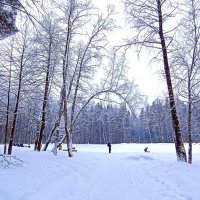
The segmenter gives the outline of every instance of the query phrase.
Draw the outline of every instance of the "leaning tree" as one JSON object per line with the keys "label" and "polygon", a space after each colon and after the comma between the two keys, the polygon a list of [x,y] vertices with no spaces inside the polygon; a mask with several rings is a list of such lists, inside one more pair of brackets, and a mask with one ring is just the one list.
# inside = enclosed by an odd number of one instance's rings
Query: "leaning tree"
{"label": "leaning tree", "polygon": [[186,162],[187,160],[180,127],[179,119],[178,119],[172,83],[170,72],[169,51],[169,46],[173,40],[173,34],[175,27],[170,26],[170,30],[166,30],[169,25],[169,21],[174,17],[176,10],[177,4],[174,2],[166,0],[126,0],[125,4],[127,16],[128,21],[131,26],[136,32],[135,36],[127,42],[126,46],[138,46],[140,51],[144,47],[151,49],[158,50],[158,56],[162,55],[161,59],[163,63],[164,67],[164,72],[166,80],[168,92],[171,113],[173,126],[175,135],[175,145],[177,157],[177,160]]}

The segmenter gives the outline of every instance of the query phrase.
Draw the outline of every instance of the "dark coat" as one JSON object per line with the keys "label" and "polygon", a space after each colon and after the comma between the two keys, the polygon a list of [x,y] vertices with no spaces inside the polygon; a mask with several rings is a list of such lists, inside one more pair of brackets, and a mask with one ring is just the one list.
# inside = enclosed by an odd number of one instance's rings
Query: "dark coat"
{"label": "dark coat", "polygon": [[111,143],[107,143],[107,145],[110,149],[111,147]]}

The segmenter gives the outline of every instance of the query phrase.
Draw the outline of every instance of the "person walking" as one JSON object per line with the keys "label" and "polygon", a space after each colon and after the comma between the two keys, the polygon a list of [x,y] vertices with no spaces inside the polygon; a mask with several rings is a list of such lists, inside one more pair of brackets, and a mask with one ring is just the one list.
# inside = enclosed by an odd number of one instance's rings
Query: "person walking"
{"label": "person walking", "polygon": [[109,149],[109,153],[111,153],[111,143],[109,142],[108,141],[107,145]]}

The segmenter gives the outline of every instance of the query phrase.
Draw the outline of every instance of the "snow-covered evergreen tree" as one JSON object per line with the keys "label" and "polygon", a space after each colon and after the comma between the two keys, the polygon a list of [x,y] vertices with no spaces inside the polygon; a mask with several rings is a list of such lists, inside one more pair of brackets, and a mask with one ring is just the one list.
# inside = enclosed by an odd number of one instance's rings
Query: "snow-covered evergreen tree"
{"label": "snow-covered evergreen tree", "polygon": [[0,3],[0,40],[1,40],[17,32],[18,30],[16,26],[16,19],[17,11],[20,6],[20,4],[18,0],[1,0]]}

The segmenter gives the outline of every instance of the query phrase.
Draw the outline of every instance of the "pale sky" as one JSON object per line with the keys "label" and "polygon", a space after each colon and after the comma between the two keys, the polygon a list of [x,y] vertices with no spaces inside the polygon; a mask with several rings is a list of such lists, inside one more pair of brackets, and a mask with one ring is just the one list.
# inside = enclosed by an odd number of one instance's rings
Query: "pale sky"
{"label": "pale sky", "polygon": [[[162,77],[158,71],[159,70],[163,68],[162,64],[159,65],[155,63],[151,64],[150,65],[150,61],[151,57],[150,57],[148,52],[144,52],[138,57],[138,56],[136,52],[133,48],[128,51],[127,55],[128,63],[130,70],[128,74],[128,76],[131,80],[134,79],[135,81],[139,86],[141,92],[148,97],[148,102],[151,103],[155,98],[164,96],[164,91],[166,94],[166,84]],[[104,11],[106,7],[107,4],[112,4],[116,6],[116,11],[119,12],[116,16],[115,18],[117,25],[121,25],[122,29],[118,29],[112,33],[110,37],[109,38],[113,44],[114,43],[119,44],[122,39],[131,34],[131,32],[127,24],[126,26],[124,21],[125,16],[123,13],[123,6],[121,2],[121,0],[93,0],[94,4],[102,11]]]}

